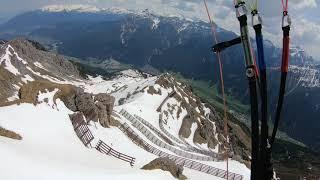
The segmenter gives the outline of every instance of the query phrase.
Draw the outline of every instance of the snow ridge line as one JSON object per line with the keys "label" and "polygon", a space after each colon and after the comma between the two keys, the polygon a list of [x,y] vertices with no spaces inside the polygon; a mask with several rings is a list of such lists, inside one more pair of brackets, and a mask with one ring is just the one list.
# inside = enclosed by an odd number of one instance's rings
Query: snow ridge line
{"label": "snow ridge line", "polygon": [[204,164],[198,162],[173,155],[169,154],[158,149],[152,146],[137,135],[134,131],[127,123],[123,123],[119,128],[124,134],[136,144],[143,149],[151,153],[163,158],[167,158],[184,167],[191,169],[208,174],[222,178],[232,180],[242,180],[244,176],[235,173],[229,172],[227,178],[227,171],[217,168]]}
{"label": "snow ridge line", "polygon": [[130,114],[129,113],[122,109],[119,114],[123,115],[126,119],[130,121],[134,127],[142,133],[153,143],[158,146],[162,148],[164,148],[180,156],[191,159],[203,161],[219,161],[218,155],[217,154],[213,154],[213,156],[202,156],[186,152],[173,147],[162,141],[148,130],[146,127]]}
{"label": "snow ridge line", "polygon": [[[179,148],[184,150],[187,151],[191,152],[195,152],[209,156],[214,156],[215,153],[216,155],[216,153],[209,151],[199,149],[192,146],[188,144],[187,147],[183,146],[182,146],[179,144],[174,144],[174,145],[179,147]],[[144,124],[151,129],[155,131],[156,131],[157,134],[161,134],[162,136],[162,133],[147,121],[140,117],[136,115],[134,115],[134,117]]]}
{"label": "snow ridge line", "polygon": [[[77,135],[84,145],[89,148],[92,148],[91,142],[94,140],[94,137],[91,132],[88,126],[85,122],[78,119],[75,120],[71,119],[72,124]],[[115,150],[109,146],[104,142],[101,140],[99,140],[97,144],[94,148],[101,153],[111,156],[112,156],[123,161],[127,162],[132,166],[134,166],[135,160],[137,158],[132,157],[122,153]]]}

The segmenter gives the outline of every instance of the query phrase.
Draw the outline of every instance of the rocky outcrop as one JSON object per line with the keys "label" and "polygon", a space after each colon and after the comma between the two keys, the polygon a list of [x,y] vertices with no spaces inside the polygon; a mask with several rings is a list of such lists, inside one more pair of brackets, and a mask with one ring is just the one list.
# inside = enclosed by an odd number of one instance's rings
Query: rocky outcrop
{"label": "rocky outcrop", "polygon": [[107,94],[103,93],[95,95],[90,94],[82,91],[80,89],[73,92],[75,93],[71,95],[64,100],[64,102],[69,109],[75,112],[78,111],[82,113],[86,118],[87,122],[91,121],[98,122],[104,127],[110,127],[111,123],[112,125],[116,125],[118,124],[111,120],[111,116],[113,109],[115,101],[115,98]]}
{"label": "rocky outcrop", "polygon": [[83,113],[87,120],[87,121],[91,121],[98,122],[99,117],[98,116],[99,111],[95,103],[92,95],[88,93],[78,93],[80,94],[76,94],[75,100],[75,104],[77,108],[77,110]]}
{"label": "rocky outcrop", "polygon": [[99,110],[99,114],[98,114],[100,122],[100,123],[105,124],[110,124],[111,116],[113,109],[115,101],[115,98],[112,96],[102,93],[95,95],[94,100],[96,102],[96,106],[97,106]]}
{"label": "rocky outcrop", "polygon": [[179,165],[178,165],[173,161],[167,158],[158,158],[152,161],[148,164],[142,167],[142,169],[146,170],[150,170],[161,169],[161,170],[170,172],[174,177],[180,180],[184,180],[188,178],[182,174],[183,172],[183,167]]}
{"label": "rocky outcrop", "polygon": [[[218,141],[215,137],[215,133],[218,133],[215,131],[220,131],[213,127],[213,124],[208,121],[202,121],[202,126],[199,126],[195,133],[194,141],[196,142],[200,141],[201,143],[201,138],[205,139],[205,142],[207,142],[209,147],[213,149],[215,148],[218,143]],[[218,140],[222,143],[224,142],[224,138],[222,139]],[[220,135],[223,132],[219,132]],[[198,139],[197,137],[202,137]]]}
{"label": "rocky outcrop", "polygon": [[68,116],[70,117],[70,118],[72,122],[85,122],[83,113],[79,112],[77,112]]}
{"label": "rocky outcrop", "polygon": [[[170,116],[176,116],[178,120],[182,109],[187,110],[187,114],[183,117],[181,126],[179,130],[179,137],[188,138],[191,134],[191,128],[193,123],[197,123],[197,127],[192,138],[194,143],[198,144],[207,145],[208,148],[215,149],[220,153],[224,153],[226,149],[226,139],[223,134],[224,128],[223,114],[218,110],[209,104],[204,102],[199,97],[195,96],[191,87],[185,83],[177,81],[174,77],[169,74],[164,74],[155,82],[163,88],[174,89],[175,93],[173,97],[179,103],[179,107],[178,111],[172,111],[170,107],[174,107],[174,104],[169,106],[165,104],[162,109],[159,119],[166,123],[166,117]],[[230,145],[229,157],[238,159],[242,158],[241,162],[246,162],[249,158],[249,151],[250,139],[242,129],[230,119],[230,114],[228,114],[229,122],[228,126],[229,131]]]}
{"label": "rocky outcrop", "polygon": [[148,93],[152,95],[156,94],[161,95],[161,91],[159,88],[158,92],[153,86],[149,86],[148,90],[147,91]]}
{"label": "rocky outcrop", "polygon": [[77,66],[73,64],[70,60],[74,58],[59,55],[51,52],[46,51],[44,47],[39,43],[21,38],[17,38],[17,39],[7,42],[1,45],[0,52],[1,59],[0,62],[0,102],[8,102],[13,100],[11,99],[17,99],[16,95],[19,89],[24,85],[32,81],[49,81],[53,82],[58,83],[62,81],[76,81],[82,78],[81,74]]}
{"label": "rocky outcrop", "polygon": [[[43,74],[55,77],[59,79],[69,79],[69,76],[77,79],[81,79],[80,73],[77,67],[69,61],[70,57],[67,57],[49,52],[44,51],[45,48],[35,42],[22,38],[18,38],[8,42],[14,49],[17,54],[23,59],[28,62],[28,66],[40,73]],[[34,62],[40,62],[44,69],[34,66]],[[22,67],[17,66],[20,71],[23,71]]]}
{"label": "rocky outcrop", "polygon": [[0,136],[1,136],[17,140],[22,140],[22,136],[21,136],[18,134],[12,131],[5,129],[1,127],[0,128]]}
{"label": "rocky outcrop", "polygon": [[189,138],[189,137],[191,134],[191,127],[194,122],[191,118],[190,120],[190,116],[188,115],[184,117],[181,127],[179,131],[179,135],[185,138]]}

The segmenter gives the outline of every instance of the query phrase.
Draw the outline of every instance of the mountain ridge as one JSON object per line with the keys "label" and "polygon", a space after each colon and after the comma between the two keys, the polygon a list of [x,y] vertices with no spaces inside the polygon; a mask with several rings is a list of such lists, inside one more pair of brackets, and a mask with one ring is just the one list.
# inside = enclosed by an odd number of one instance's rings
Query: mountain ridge
{"label": "mountain ridge", "polygon": [[[73,58],[51,54],[54,54],[42,50],[37,43],[33,43],[24,39],[19,39],[8,42],[2,49],[7,50],[7,47],[12,46],[13,50],[9,49],[10,54],[6,61],[12,61],[12,65],[17,68],[19,73],[17,79],[6,79],[10,84],[10,81],[21,82],[22,90],[14,89],[19,95],[17,99],[26,97],[28,103],[35,103],[35,108],[42,106],[48,106],[54,110],[61,109],[61,113],[65,113],[59,102],[54,105],[55,100],[61,99],[69,110],[75,107],[82,109],[86,120],[93,122],[91,130],[96,135],[101,138],[100,133],[109,133],[109,137],[112,133],[116,133],[120,137],[124,136],[115,129],[119,124],[127,122],[133,130],[138,130],[122,116],[116,115],[111,115],[112,119],[105,118],[102,122],[99,114],[100,110],[94,109],[90,109],[96,106],[100,107],[93,100],[106,93],[115,97],[115,101],[114,114],[118,114],[123,109],[146,120],[154,127],[158,128],[163,120],[163,125],[166,130],[177,138],[186,141],[187,146],[181,150],[191,146],[197,149],[215,152],[224,152],[224,138],[222,134],[222,120],[221,115],[216,111],[214,107],[205,104],[201,99],[194,95],[191,87],[187,84],[177,81],[170,74],[164,74],[160,76],[154,76],[134,70],[121,71],[113,76],[104,78],[100,76],[96,77],[88,76],[88,79],[84,79],[80,71],[69,71],[70,67],[76,68],[74,64],[65,62]],[[229,126],[231,134],[230,136],[232,145],[233,159],[231,162],[236,166],[230,170],[241,174],[245,172],[245,177],[247,177],[248,171],[239,161],[248,165],[250,144],[248,134],[237,121],[232,121]],[[109,138],[104,137],[104,141],[111,143],[127,153],[135,148],[124,149],[115,138]],[[52,69],[53,74],[41,73],[43,74],[35,73],[40,69]],[[1,63],[0,70],[13,74],[18,71],[10,72],[6,67],[6,63]],[[69,91],[69,85],[83,89],[85,91]],[[199,174],[185,170],[187,176],[199,176]],[[22,82],[21,76],[30,75],[29,81]],[[143,164],[138,160],[146,155],[142,152],[143,156],[137,156],[139,166]],[[17,128],[11,125],[10,127],[4,126],[10,130]],[[15,104],[10,104],[5,108],[15,107]],[[37,76],[44,76],[49,76],[38,80]],[[0,72],[0,78],[2,83],[4,77]],[[170,98],[170,94],[174,91],[176,92],[174,96]],[[56,59],[60,68],[57,68],[54,59]],[[56,79],[62,74],[65,79]],[[20,108],[26,105],[23,100]],[[143,136],[142,132],[136,131],[139,135]],[[22,139],[26,133],[21,133]],[[44,57],[51,57],[50,61]],[[164,104],[163,106],[159,108],[159,104]],[[74,96],[79,99],[74,101]],[[110,126],[109,129],[102,128]],[[53,64],[46,64],[47,61]],[[160,113],[156,110],[160,108]],[[27,65],[29,68],[22,67]],[[43,57],[38,60],[37,57]],[[63,67],[67,65],[68,69]],[[48,98],[47,94],[51,94]],[[145,137],[144,140],[149,141]]]}
{"label": "mountain ridge", "polygon": [[[218,62],[210,48],[212,46],[210,24],[203,22],[193,22],[173,17],[162,17],[146,13],[142,16],[134,14],[112,14],[104,15],[100,13],[76,13],[72,12],[52,13],[31,12],[16,18],[10,23],[2,26],[7,28],[0,36],[8,38],[23,34],[29,38],[41,42],[48,49],[68,56],[80,58],[81,63],[97,66],[99,72],[103,72],[104,64],[99,63],[111,59],[128,65],[132,65],[136,68],[146,70],[153,74],[170,71],[180,73],[186,78],[204,81],[210,84],[215,84],[219,91]],[[318,150],[317,136],[308,136],[303,133],[305,124],[301,119],[308,118],[312,124],[307,128],[317,134],[316,127],[320,127],[315,118],[319,115],[317,97],[317,77],[312,74],[317,72],[318,66],[315,60],[298,47],[291,47],[290,70],[288,80],[288,97],[292,105],[284,104],[295,112],[295,108],[307,112],[306,115],[290,116],[294,114],[288,110],[280,128],[286,131],[291,136]],[[242,63],[243,57],[241,46],[235,46],[222,53],[223,57],[226,91],[230,97],[234,97],[245,104],[249,103],[248,91]],[[266,39],[265,44],[265,52],[268,58],[267,64],[269,80],[270,108],[275,107],[278,94],[277,90],[279,83],[279,71],[281,55],[281,50]],[[232,32],[217,27],[219,37],[221,41],[231,39],[238,36]],[[307,100],[306,93],[315,97],[307,107],[294,100],[296,94],[303,101]],[[11,29],[17,30],[20,32],[5,34]],[[301,86],[311,83],[315,87]],[[293,126],[300,130],[292,131]],[[63,15],[65,22],[60,21]],[[306,74],[304,70],[311,70]],[[22,25],[17,27],[17,23]],[[252,38],[252,44],[255,44]]]}

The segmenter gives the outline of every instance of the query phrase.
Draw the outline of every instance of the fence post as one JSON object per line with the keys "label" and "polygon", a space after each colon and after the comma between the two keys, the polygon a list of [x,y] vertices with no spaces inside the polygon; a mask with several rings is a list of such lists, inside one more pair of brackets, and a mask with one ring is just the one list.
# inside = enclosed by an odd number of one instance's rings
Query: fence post
{"label": "fence post", "polygon": [[101,142],[100,139],[96,147],[97,150],[100,151],[100,144]]}
{"label": "fence post", "polygon": [[109,149],[107,153],[109,155],[112,149],[110,146]]}
{"label": "fence post", "polygon": [[134,161],[133,163],[134,159],[135,158],[131,158],[130,164],[132,168],[134,165]]}
{"label": "fence post", "polygon": [[209,166],[207,173],[208,175],[211,169]]}
{"label": "fence post", "polygon": [[203,163],[200,168],[200,172],[203,166]]}

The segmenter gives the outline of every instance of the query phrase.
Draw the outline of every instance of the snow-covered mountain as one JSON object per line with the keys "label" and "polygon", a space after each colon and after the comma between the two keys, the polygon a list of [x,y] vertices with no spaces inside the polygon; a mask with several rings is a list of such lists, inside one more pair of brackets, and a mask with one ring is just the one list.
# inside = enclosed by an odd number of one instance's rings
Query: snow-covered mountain
{"label": "snow-covered mountain", "polygon": [[290,66],[291,73],[295,75],[292,76],[295,77],[297,82],[296,85],[296,86],[300,86],[308,88],[320,88],[320,71],[319,66],[315,65],[306,65],[304,66]]}
{"label": "snow-covered mountain", "polygon": [[101,11],[103,9],[100,9],[94,6],[81,4],[73,4],[69,5],[53,5],[45,6],[41,8],[42,11],[55,12],[68,12],[72,11],[83,12],[91,12],[93,13]]}
{"label": "snow-covered mountain", "polygon": [[[172,179],[168,172],[139,170],[145,165],[156,159],[160,165],[148,164],[154,169],[166,169],[179,177],[183,175],[191,179],[219,179],[225,175],[225,144],[226,140],[222,132],[223,128],[221,115],[211,106],[203,102],[193,94],[189,86],[177,81],[169,74],[154,76],[131,69],[117,73],[107,79],[100,77],[84,76],[73,63],[68,61],[69,57],[62,56],[45,51],[33,42],[23,39],[18,39],[5,43],[1,49],[0,78],[1,87],[0,106],[0,154],[1,158],[11,163],[0,163],[1,173],[0,177],[6,179],[32,178],[33,179],[53,178],[104,179],[108,178],[125,179]],[[230,127],[229,175],[238,179],[249,179],[250,171],[247,167],[249,158],[249,136],[235,123],[230,121]],[[161,165],[162,160],[157,157],[170,158],[165,161],[173,161],[173,167],[169,168],[165,165]],[[87,148],[80,142],[89,137]],[[101,154],[104,148],[109,148],[108,156]],[[20,137],[18,141],[4,137]],[[130,156],[130,163],[132,168],[127,162]],[[175,173],[175,166],[179,167]],[[184,167],[182,171],[179,166]]]}
{"label": "snow-covered mountain", "polygon": [[68,5],[50,5],[42,7],[40,10],[44,12],[51,12],[55,13],[64,12],[69,12],[88,13],[104,13],[123,14],[130,14],[130,13],[140,15],[144,14],[146,13],[145,9],[144,11],[138,11],[130,10],[122,8],[115,7],[107,8],[99,8],[95,6],[83,4],[70,4]]}
{"label": "snow-covered mountain", "polygon": [[102,13],[123,14],[133,14],[143,16],[154,14],[158,16],[176,17],[182,19],[187,19],[190,21],[195,21],[193,20],[199,21],[200,19],[195,17],[193,18],[185,17],[182,12],[181,12],[177,9],[173,9],[175,10],[171,11],[170,12],[168,8],[166,11],[154,11],[150,9],[138,10],[128,9],[117,7],[103,8],[91,5],[85,4],[66,4],[64,5],[50,5],[42,7],[40,10],[44,12],[52,12],[56,13],[61,12],[68,12],[89,13]]}
{"label": "snow-covered mountain", "polygon": [[[0,26],[0,38],[10,39],[21,35],[41,42],[45,47],[34,45],[39,49],[48,49],[66,55],[79,58],[79,59],[65,57],[42,51],[39,58],[33,58],[32,51],[10,44],[14,50],[9,48],[7,53],[6,41],[0,43],[1,48],[1,54],[11,58],[10,62],[5,59],[1,59],[0,76],[3,72],[0,83],[3,88],[0,95],[1,101],[12,101],[18,99],[21,95],[18,90],[26,84],[25,82],[41,80],[54,82],[58,84],[70,84],[74,87],[79,87],[89,93],[99,88],[104,90],[108,87],[108,93],[114,93],[116,97],[115,101],[117,112],[122,111],[116,106],[124,106],[128,103],[149,102],[144,99],[136,99],[141,96],[141,91],[145,91],[143,83],[139,88],[134,85],[136,80],[128,79],[123,75],[117,76],[106,81],[100,77],[86,79],[82,78],[83,74],[75,69],[68,63],[61,62],[65,59],[100,68],[98,72],[104,71],[109,68],[118,68],[119,63],[131,64],[135,67],[157,75],[162,71],[168,71],[178,72],[188,78],[219,84],[218,65],[214,55],[209,51],[212,44],[210,25],[202,21],[192,20],[177,16],[167,16],[157,15],[148,10],[137,12],[114,8],[101,10],[93,7],[84,7],[80,6],[66,7],[53,6],[19,15],[8,22]],[[319,126],[318,117],[320,113],[318,78],[318,67],[312,59],[300,47],[292,47],[291,51],[290,64],[290,72],[288,77],[287,96],[281,129],[296,139],[315,148],[320,149],[318,132]],[[238,46],[224,52],[223,57],[225,80],[228,94],[240,100],[244,103],[248,103],[247,81],[244,75],[242,48]],[[275,46],[269,41],[265,41],[265,48],[268,65],[270,71],[270,99],[271,105],[275,105],[278,93],[278,69],[281,57],[281,50]],[[217,27],[219,39],[223,41],[235,37],[235,33]],[[172,116],[178,121],[177,117],[168,110],[157,112],[167,119]],[[190,123],[190,132],[202,125]],[[144,119],[148,119],[138,112],[132,111],[126,109],[132,115],[137,114]],[[59,68],[50,64],[50,59],[55,59],[54,63],[63,65]],[[241,156],[245,157],[242,147],[235,149]],[[148,86],[156,86],[157,80],[148,81]],[[25,101],[35,103],[34,97]],[[15,53],[28,63],[24,64]],[[217,150],[210,145],[216,143],[209,142],[211,150]],[[20,73],[15,76],[9,70]],[[135,82],[130,85],[122,81]],[[163,97],[157,93],[153,97]],[[172,92],[167,88],[165,93]],[[194,109],[201,104],[195,104]],[[105,84],[105,86],[98,86],[98,84]],[[248,143],[244,137],[242,141]],[[62,88],[68,89],[69,85]],[[49,88],[52,92],[55,88]],[[237,131],[236,126],[232,130]],[[72,71],[68,72],[70,66]],[[45,67],[46,71],[40,67]]]}

